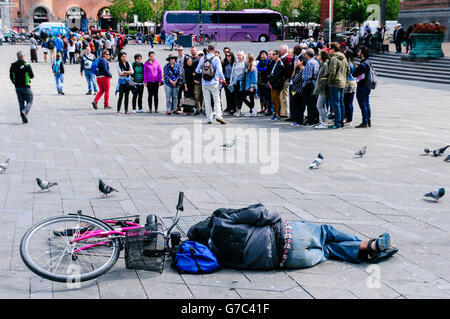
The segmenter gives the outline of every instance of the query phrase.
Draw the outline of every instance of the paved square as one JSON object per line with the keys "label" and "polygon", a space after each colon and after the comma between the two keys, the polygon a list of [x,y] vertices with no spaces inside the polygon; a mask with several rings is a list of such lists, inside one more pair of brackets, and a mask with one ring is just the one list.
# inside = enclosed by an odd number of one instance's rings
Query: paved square
{"label": "paved square", "polygon": [[[66,65],[64,96],[58,96],[49,63],[32,64],[35,75],[32,85],[34,101],[27,126],[21,124],[14,88],[8,78],[8,70],[17,50],[25,51],[29,60],[28,46],[0,46],[2,76],[0,80],[0,159],[11,158],[9,170],[0,179],[0,298],[321,298],[450,298],[450,200],[447,195],[439,204],[423,200],[423,194],[440,187],[450,187],[450,164],[439,158],[421,156],[424,147],[437,148],[449,143],[450,91],[448,86],[383,79],[371,96],[373,128],[317,131],[311,128],[296,128],[284,123],[272,123],[267,117],[249,118],[225,118],[227,125],[214,127],[225,132],[226,128],[279,128],[280,137],[279,171],[275,174],[260,174],[261,164],[175,164],[170,154],[177,141],[171,139],[172,130],[183,127],[193,132],[193,122],[199,118],[149,113],[115,116],[115,110],[93,109],[90,104],[92,97],[86,96],[87,86],[79,71],[79,65]],[[289,220],[301,219],[316,223],[327,223],[367,239],[388,231],[400,251],[396,256],[372,269],[366,264],[353,264],[331,260],[305,270],[259,272],[224,269],[209,275],[180,275],[167,265],[163,274],[125,269],[123,257],[107,275],[83,284],[80,289],[67,289],[66,285],[41,279],[26,268],[19,255],[19,243],[26,229],[43,218],[82,211],[100,218],[155,213],[167,221],[173,216],[179,190],[186,195],[184,217],[180,225],[182,232],[220,207],[241,207],[260,202]],[[244,49],[257,55],[261,49],[279,48],[280,43],[256,44],[228,43],[232,50]],[[120,190],[108,199],[102,199],[97,189],[98,177]],[[60,183],[49,193],[40,193],[35,182],[36,176]],[[129,60],[138,52],[146,58],[149,46],[128,45]],[[112,63],[111,104],[115,109],[117,98],[113,93],[117,82],[116,63]],[[324,154],[324,163],[317,171],[306,169],[319,152]],[[159,46],[156,50],[158,60],[165,64],[168,51]],[[367,157],[354,160],[353,153],[367,145]],[[378,272],[381,284],[374,288],[369,274]],[[360,112],[355,99],[354,124],[360,124]],[[161,87],[159,110],[165,110],[164,92]]]}

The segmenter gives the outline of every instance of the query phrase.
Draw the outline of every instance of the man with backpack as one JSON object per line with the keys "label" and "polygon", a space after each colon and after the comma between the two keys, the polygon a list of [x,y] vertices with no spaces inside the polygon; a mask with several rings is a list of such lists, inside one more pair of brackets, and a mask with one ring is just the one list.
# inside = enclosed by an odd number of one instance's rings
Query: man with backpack
{"label": "man with backpack", "polygon": [[10,78],[11,82],[15,85],[16,92],[18,99],[20,110],[20,115],[22,119],[23,124],[28,123],[28,114],[31,108],[33,100],[33,93],[30,86],[32,80],[34,76],[30,63],[25,62],[25,56],[20,50],[17,54],[17,61],[11,64],[10,71]]}
{"label": "man with backpack", "polygon": [[202,89],[205,105],[207,120],[207,124],[212,124],[213,115],[211,101],[211,97],[214,102],[214,111],[216,115],[216,121],[222,124],[226,124],[222,117],[222,110],[220,98],[219,83],[220,79],[224,79],[221,62],[219,58],[215,56],[215,44],[208,44],[208,53],[201,58],[195,72],[202,75]]}
{"label": "man with backpack", "polygon": [[56,54],[55,42],[52,37],[50,37],[47,42],[47,46],[49,53],[50,57],[50,61],[52,64],[55,58]]}
{"label": "man with backpack", "polygon": [[368,59],[369,55],[369,51],[366,46],[361,46],[358,51],[358,57],[361,61],[360,63],[353,73],[353,77],[357,78],[357,87],[356,96],[361,110],[362,116],[362,123],[355,128],[366,128],[371,127],[371,111],[369,102],[369,98],[371,90],[375,88],[376,84],[376,74],[369,60]]}
{"label": "man with backpack", "polygon": [[53,72],[56,84],[58,95],[64,95],[63,91],[64,77],[64,63],[62,59],[61,53],[58,52],[56,55],[56,59],[52,64],[52,72]]}
{"label": "man with backpack", "polygon": [[85,52],[81,58],[80,69],[81,76],[83,76],[83,71],[85,77],[88,84],[88,91],[85,95],[91,95],[92,93],[92,87],[94,90],[96,94],[98,91],[98,87],[96,81],[96,77],[91,71],[92,64],[96,58],[95,57],[91,52],[90,47],[86,47]]}

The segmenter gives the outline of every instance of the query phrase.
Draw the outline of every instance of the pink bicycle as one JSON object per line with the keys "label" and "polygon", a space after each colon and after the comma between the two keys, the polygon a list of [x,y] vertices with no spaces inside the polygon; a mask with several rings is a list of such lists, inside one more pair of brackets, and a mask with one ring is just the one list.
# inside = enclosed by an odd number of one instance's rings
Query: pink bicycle
{"label": "pink bicycle", "polygon": [[[145,227],[139,224],[139,216],[131,216],[120,218],[109,218],[104,220],[82,215],[80,210],[77,214],[72,214],[46,219],[31,227],[24,235],[21,241],[20,248],[21,257],[27,267],[41,277],[58,282],[86,281],[101,276],[112,268],[118,260],[122,249],[125,249],[125,263],[127,268],[148,270],[163,272],[165,256],[173,252],[172,247],[179,242],[179,233],[171,233],[181,217],[184,194],[180,191],[174,223],[164,232],[157,216],[148,214]],[[171,238],[171,245],[168,244]]]}

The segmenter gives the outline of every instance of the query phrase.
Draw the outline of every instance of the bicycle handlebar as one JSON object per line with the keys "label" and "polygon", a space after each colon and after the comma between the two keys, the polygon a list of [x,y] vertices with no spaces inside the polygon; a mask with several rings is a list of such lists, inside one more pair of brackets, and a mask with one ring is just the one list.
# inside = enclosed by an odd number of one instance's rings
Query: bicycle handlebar
{"label": "bicycle handlebar", "polygon": [[178,208],[176,209],[182,211],[184,210],[183,205],[184,193],[182,192],[180,192],[179,195],[178,203],[176,208]]}

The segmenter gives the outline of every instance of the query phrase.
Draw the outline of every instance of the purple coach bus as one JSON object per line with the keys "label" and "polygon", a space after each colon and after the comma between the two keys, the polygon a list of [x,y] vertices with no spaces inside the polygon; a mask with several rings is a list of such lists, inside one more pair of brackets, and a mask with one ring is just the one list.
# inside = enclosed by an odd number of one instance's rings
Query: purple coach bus
{"label": "purple coach bus", "polygon": [[[210,36],[214,35],[217,41],[258,41],[262,42],[280,40],[284,40],[284,26],[287,25],[287,18],[282,16],[279,12],[266,9],[246,9],[239,11],[202,11],[202,33]],[[166,11],[163,17],[162,25],[162,29],[167,33],[175,30],[184,32],[184,34],[199,34],[199,11]]]}

